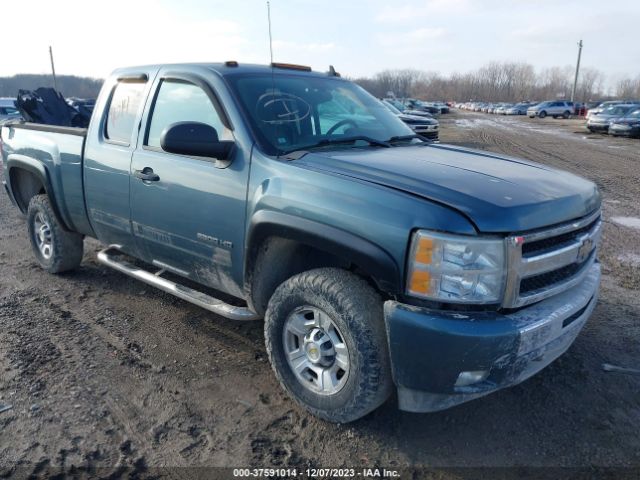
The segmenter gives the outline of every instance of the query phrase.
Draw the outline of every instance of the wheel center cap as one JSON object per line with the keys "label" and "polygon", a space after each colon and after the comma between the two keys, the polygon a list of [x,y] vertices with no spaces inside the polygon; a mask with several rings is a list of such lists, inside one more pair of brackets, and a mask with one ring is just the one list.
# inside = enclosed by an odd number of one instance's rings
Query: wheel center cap
{"label": "wheel center cap", "polygon": [[306,344],[305,349],[307,355],[310,361],[314,362],[318,362],[321,358],[321,352],[319,346],[314,343],[315,342],[311,342]]}

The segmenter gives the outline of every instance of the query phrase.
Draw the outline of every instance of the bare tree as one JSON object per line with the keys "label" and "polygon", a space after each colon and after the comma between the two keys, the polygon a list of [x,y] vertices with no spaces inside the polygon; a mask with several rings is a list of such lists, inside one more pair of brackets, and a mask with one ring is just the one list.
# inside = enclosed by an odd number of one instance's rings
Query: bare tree
{"label": "bare tree", "polygon": [[[473,100],[515,102],[527,100],[539,100],[569,97],[573,80],[573,70],[572,66],[547,68],[537,73],[532,65],[526,63],[510,62],[491,62],[474,71],[444,76],[436,72],[423,72],[410,69],[398,70],[385,70],[370,78],[355,79],[358,83],[378,97],[386,96],[389,91],[398,97],[414,97],[433,100],[445,100],[466,101]],[[578,100],[584,101],[603,97],[604,75],[598,70],[586,67],[582,69],[578,90]],[[618,86],[618,95],[640,97],[640,78],[621,81]]]}
{"label": "bare tree", "polygon": [[625,78],[617,82],[616,87],[616,96],[623,99],[629,99],[640,98],[640,76],[634,78]]}

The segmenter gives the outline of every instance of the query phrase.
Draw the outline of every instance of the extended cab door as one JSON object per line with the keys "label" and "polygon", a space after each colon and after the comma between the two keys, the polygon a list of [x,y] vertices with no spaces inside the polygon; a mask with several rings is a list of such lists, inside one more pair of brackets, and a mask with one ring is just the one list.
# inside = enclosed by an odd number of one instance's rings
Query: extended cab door
{"label": "extended cab door", "polygon": [[138,256],[130,222],[129,190],[130,186],[129,174],[132,155],[136,145],[139,127],[145,101],[151,86],[151,80],[157,71],[151,68],[115,75],[107,81],[98,100],[93,118],[87,136],[84,153],[84,191],[88,214],[93,229],[98,239],[107,244],[117,244],[127,253]]}
{"label": "extended cab door", "polygon": [[[131,218],[134,234],[146,261],[169,271],[237,296],[242,296],[241,277],[249,153],[239,146],[235,148],[230,164],[222,164],[211,158],[191,157],[169,153],[162,150],[159,140],[164,129],[175,123],[187,121],[205,123],[215,128],[220,140],[234,140],[232,127],[215,91],[208,80],[194,73],[161,71],[153,87],[152,100],[144,111],[143,126],[131,165]],[[145,180],[150,174],[154,180]]]}

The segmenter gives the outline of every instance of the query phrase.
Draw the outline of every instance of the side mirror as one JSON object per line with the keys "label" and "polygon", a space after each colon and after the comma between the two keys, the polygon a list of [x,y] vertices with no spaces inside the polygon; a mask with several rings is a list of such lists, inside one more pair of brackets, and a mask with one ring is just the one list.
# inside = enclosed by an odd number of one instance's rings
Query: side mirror
{"label": "side mirror", "polygon": [[219,160],[229,160],[234,146],[234,141],[220,141],[216,129],[207,124],[196,122],[179,122],[167,126],[163,131],[160,138],[161,147],[164,151],[182,155],[212,158]]}

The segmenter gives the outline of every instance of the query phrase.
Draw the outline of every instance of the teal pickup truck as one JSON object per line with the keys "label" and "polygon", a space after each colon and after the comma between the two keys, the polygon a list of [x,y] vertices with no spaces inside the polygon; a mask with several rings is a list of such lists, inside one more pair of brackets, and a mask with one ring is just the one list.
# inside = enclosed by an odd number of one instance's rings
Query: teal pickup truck
{"label": "teal pickup truck", "polygon": [[400,409],[418,412],[441,410],[520,382],[541,370],[568,349],[596,305],[600,274],[597,251],[601,230],[600,195],[595,185],[574,175],[522,160],[430,142],[419,136],[362,88],[334,73],[319,73],[302,66],[283,64],[261,66],[230,63],[147,66],[117,70],[106,80],[87,130],[14,121],[1,129],[5,189],[13,202],[25,215],[35,260],[52,274],[70,270],[82,263],[84,236],[94,237],[105,245],[97,261],[227,318],[242,320],[264,319],[265,342],[273,369],[283,388],[308,411],[331,422],[350,422],[377,408],[396,390]]}

